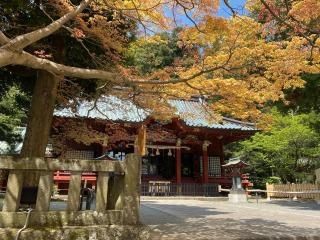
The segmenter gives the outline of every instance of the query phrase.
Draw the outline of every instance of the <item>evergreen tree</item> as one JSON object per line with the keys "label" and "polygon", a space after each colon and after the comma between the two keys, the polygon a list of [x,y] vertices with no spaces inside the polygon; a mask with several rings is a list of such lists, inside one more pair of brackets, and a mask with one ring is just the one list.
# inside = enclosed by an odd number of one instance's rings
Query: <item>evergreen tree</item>
{"label": "evergreen tree", "polygon": [[30,103],[29,98],[25,93],[21,92],[17,86],[11,86],[8,90],[4,96],[0,100],[0,141],[4,141],[8,143],[8,144],[12,146],[17,142],[22,140],[21,136],[17,130],[17,127],[25,126],[27,118],[26,112]]}
{"label": "evergreen tree", "polygon": [[250,164],[247,170],[250,174],[255,184],[255,187],[263,188],[270,177],[280,177],[283,182],[313,182],[314,170],[320,166],[320,141],[319,134],[315,128],[320,122],[319,115],[314,113],[293,115],[295,114],[289,114],[283,115],[273,111],[274,120],[269,130],[262,132],[256,134],[248,140],[241,142],[233,151],[240,155],[244,160]]}

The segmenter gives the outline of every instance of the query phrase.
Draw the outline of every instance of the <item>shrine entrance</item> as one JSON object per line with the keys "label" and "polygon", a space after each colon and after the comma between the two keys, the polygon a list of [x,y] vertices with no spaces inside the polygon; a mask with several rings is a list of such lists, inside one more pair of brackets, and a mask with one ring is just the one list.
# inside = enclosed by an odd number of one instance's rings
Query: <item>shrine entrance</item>
{"label": "shrine entrance", "polygon": [[[75,150],[78,152],[91,151],[90,156],[97,161],[105,159],[122,161],[129,154],[135,152],[135,146],[140,144],[136,142],[136,137],[142,127],[145,133],[144,138],[145,143],[141,163],[142,168],[141,172],[142,194],[156,194],[167,195],[174,194],[178,195],[211,196],[218,194],[218,185],[225,187],[232,187],[232,178],[226,175],[221,166],[224,165],[224,153],[223,146],[232,142],[243,139],[253,134],[256,130],[254,125],[227,118],[223,118],[221,122],[211,123],[207,121],[207,112],[204,108],[203,103],[197,101],[173,100],[169,103],[177,109],[178,114],[171,119],[159,120],[150,116],[138,114],[131,109],[118,107],[114,112],[106,110],[104,116],[96,115],[86,104],[79,114],[81,118],[67,115],[63,112],[54,117],[52,145],[65,147],[56,154],[62,155],[66,152],[71,152]],[[85,130],[86,134],[94,135],[95,144],[87,145],[68,139],[64,133],[68,131],[70,125],[78,125]],[[94,114],[90,118],[86,115],[81,115],[87,110]],[[103,109],[109,109],[104,105]],[[160,188],[163,184],[166,188]],[[61,181],[57,179],[57,184]],[[60,133],[61,137],[57,137]]]}

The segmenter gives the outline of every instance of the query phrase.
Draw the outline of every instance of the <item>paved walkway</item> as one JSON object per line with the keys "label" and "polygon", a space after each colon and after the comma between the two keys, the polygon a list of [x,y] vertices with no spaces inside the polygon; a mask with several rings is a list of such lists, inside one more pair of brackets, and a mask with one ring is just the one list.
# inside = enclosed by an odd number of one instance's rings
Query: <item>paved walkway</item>
{"label": "paved walkway", "polygon": [[212,239],[226,240],[233,239],[320,239],[320,205],[313,203],[303,203],[280,200],[268,202],[264,201],[257,204],[254,202],[235,205],[224,201],[175,200],[143,200],[141,208],[141,218],[142,222],[151,226],[158,236],[153,239],[201,240]]}

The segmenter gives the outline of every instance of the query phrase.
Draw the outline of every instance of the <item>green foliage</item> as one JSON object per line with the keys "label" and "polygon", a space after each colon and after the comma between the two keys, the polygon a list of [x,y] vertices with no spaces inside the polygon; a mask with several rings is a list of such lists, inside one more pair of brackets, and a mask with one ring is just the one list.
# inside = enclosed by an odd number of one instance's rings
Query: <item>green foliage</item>
{"label": "green foliage", "polygon": [[143,39],[138,39],[130,44],[129,48],[125,54],[125,64],[128,66],[132,66],[136,68],[138,72],[144,75],[145,74],[151,73],[157,70],[160,70],[168,66],[172,66],[176,60],[188,55],[188,51],[181,49],[178,45],[178,35],[182,28],[176,28],[172,33],[164,32],[153,36],[153,41],[146,41]]}
{"label": "green foliage", "polygon": [[[0,69],[0,141],[7,141],[10,145],[19,140],[19,136],[14,129],[18,126],[25,126],[26,122],[26,113],[30,107],[30,102],[37,75],[37,71],[33,69],[16,66],[8,66]],[[69,32],[64,29],[61,29],[53,34],[27,47],[26,50],[31,53],[39,52],[43,51],[50,59],[68,65],[85,68],[101,68],[100,64],[105,68],[109,68],[114,67],[114,62],[110,60],[113,56],[118,54],[113,54],[114,49],[107,49],[101,41],[96,35],[84,32],[88,36],[84,39],[77,39]],[[56,4],[46,0],[41,1],[37,0],[6,0],[0,2],[0,29],[10,38],[38,29],[47,25],[53,21],[40,9],[44,9],[54,20],[60,17],[63,11],[62,4]],[[59,91],[57,101],[58,106],[69,103],[70,99],[90,98],[97,94],[98,81],[90,80],[81,81],[80,79],[68,78],[59,87]],[[135,28],[133,22],[123,19],[117,23],[117,34],[122,36],[125,40],[128,33],[133,34],[132,32]],[[84,11],[88,16],[83,18],[85,22],[95,14],[89,8]],[[71,29],[81,27],[75,21],[71,21],[67,26]],[[110,18],[113,12],[103,12],[104,16]],[[72,1],[73,4],[79,4],[80,1]]]}
{"label": "green foliage", "polygon": [[278,184],[282,183],[282,182],[280,177],[272,176],[268,178],[267,177],[266,182],[269,184]]}
{"label": "green foliage", "polygon": [[17,142],[21,140],[20,135],[16,130],[17,127],[25,126],[27,118],[26,113],[28,108],[25,107],[29,105],[29,97],[25,94],[17,87],[13,85],[0,100],[0,141],[6,141],[10,146]]}
{"label": "green foliage", "polygon": [[313,181],[310,177],[313,173],[315,168],[320,165],[320,141],[318,131],[314,128],[320,123],[319,115],[315,113],[295,115],[291,114],[286,115],[282,115],[277,112],[273,112],[274,120],[270,130],[266,132],[261,132],[256,134],[248,140],[242,142],[238,145],[237,154],[243,157],[244,160],[250,164],[247,170],[252,178],[256,187],[264,187],[265,183],[270,180],[270,177],[279,177],[282,182],[296,182]]}
{"label": "green foliage", "polygon": [[283,112],[287,112],[293,110],[299,113],[308,113],[314,111],[320,114],[320,97],[319,93],[320,89],[320,74],[304,74],[302,77],[305,82],[304,88],[291,89],[285,90],[286,98],[289,102],[287,105],[282,102],[277,103],[278,108]]}
{"label": "green foliage", "polygon": [[174,57],[174,49],[172,49],[168,46],[167,41],[169,38],[169,34],[162,34],[160,37],[162,41],[160,42],[155,42],[149,43],[151,42],[141,41],[137,40],[137,41],[131,44],[125,56],[126,58],[126,64],[130,66],[135,66],[140,73],[146,74],[170,65],[173,61]]}

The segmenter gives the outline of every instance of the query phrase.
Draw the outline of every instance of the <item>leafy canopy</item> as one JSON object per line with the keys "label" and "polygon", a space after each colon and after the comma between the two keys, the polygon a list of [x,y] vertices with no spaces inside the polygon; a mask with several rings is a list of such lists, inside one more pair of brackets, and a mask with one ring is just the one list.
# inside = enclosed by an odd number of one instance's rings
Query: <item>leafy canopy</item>
{"label": "leafy canopy", "polygon": [[[104,95],[115,95],[120,98],[129,99],[141,107],[156,113],[173,113],[175,109],[168,109],[167,99],[182,98],[188,99],[194,95],[207,97],[209,103],[208,112],[217,112],[238,118],[259,122],[266,118],[266,105],[276,101],[284,100],[285,90],[304,87],[303,74],[318,74],[320,59],[319,21],[318,0],[297,0],[291,1],[267,0],[248,0],[249,16],[237,16],[227,19],[218,16],[219,0],[153,1],[147,0],[127,1],[91,0],[75,1],[55,0],[53,1],[27,1],[32,8],[29,15],[22,7],[5,12],[11,6],[4,7],[5,16],[0,33],[0,67],[23,66],[29,69],[46,70],[61,77],[60,96],[59,101],[65,104],[80,97],[88,97],[87,91],[77,85],[79,78],[87,80],[85,85],[94,98]],[[136,24],[147,33],[172,30],[177,22],[171,17],[182,14],[191,21],[192,26],[185,26],[174,38],[174,48],[170,46],[170,38],[160,34],[145,37],[130,45],[127,40],[130,36],[132,23]],[[63,56],[56,56],[55,41],[59,36],[66,40]],[[122,54],[127,52],[138,72],[122,65]],[[34,25],[25,20],[30,16],[38,17]],[[13,28],[11,23],[27,23],[28,27],[24,28],[18,24]],[[187,54],[181,54],[179,48],[184,50]],[[271,31],[273,25],[276,31]],[[73,8],[76,3],[79,7]],[[7,5],[1,2],[1,6]],[[192,55],[192,61],[188,61]]]}
{"label": "leafy canopy", "polygon": [[[84,10],[82,14],[78,13],[60,26],[59,30],[69,28],[69,34],[82,42],[93,38],[99,42],[107,53],[116,53],[109,59],[92,58],[98,61],[97,70],[84,69],[93,66],[87,61],[78,65],[78,61],[66,61],[64,63],[80,67],[58,66],[55,59],[46,59],[46,64],[41,64],[48,55],[34,52],[30,56],[23,53],[12,52],[12,46],[29,51],[46,37],[43,32],[33,32],[33,38],[28,37],[28,41],[22,42],[25,37],[9,41],[2,50],[14,55],[15,62],[5,61],[2,66],[13,64],[26,66],[36,69],[42,69],[63,75],[67,82],[70,78],[101,79],[95,82],[95,97],[113,94],[121,98],[128,97],[140,106],[159,113],[168,98],[189,98],[194,95],[202,95],[208,98],[210,104],[207,110],[218,112],[238,118],[259,121],[263,119],[265,111],[264,104],[284,99],[284,89],[303,87],[304,82],[300,75],[305,72],[312,73],[317,72],[319,55],[318,41],[309,30],[300,32],[290,30],[290,38],[280,41],[264,33],[268,19],[255,18],[254,11],[263,11],[260,1],[248,1],[248,8],[252,13],[252,17],[237,16],[227,19],[218,16],[219,1],[147,1],[143,0],[133,1],[84,0],[80,4]],[[129,45],[129,51],[126,41],[122,41],[127,35],[123,33],[129,30],[125,26],[125,21],[135,23],[147,33],[160,30],[169,31],[179,22],[171,17],[183,14],[193,25],[185,27],[178,33],[174,44],[190,53],[181,56],[179,50],[162,41],[160,34],[138,40],[135,45]],[[66,13],[76,11],[69,2],[55,0],[53,19]],[[298,18],[297,5],[292,5],[286,15],[295,14],[296,18],[312,30],[317,30],[311,22],[318,17],[316,13],[311,15],[309,20]],[[122,52],[127,52],[137,69],[138,73],[121,65],[120,57]],[[88,48],[90,57],[97,56],[94,48]],[[125,93],[112,91],[115,87],[125,89]],[[49,11],[51,5],[45,4],[42,9]],[[58,31],[51,27],[52,31],[49,37]],[[67,52],[66,56],[79,56],[76,54],[68,55],[72,47]],[[191,53],[193,60],[189,62],[185,58],[190,58]],[[105,67],[112,61],[111,67]],[[10,37],[15,36],[14,31]],[[72,3],[78,4],[79,0]],[[78,91],[73,91],[71,95]]]}
{"label": "leafy canopy", "polygon": [[[320,117],[314,113],[295,115],[291,114],[283,115],[277,112],[273,112],[274,121],[269,131],[258,133],[249,139],[241,143],[241,149],[239,154],[243,156],[245,160],[251,164],[249,170],[258,182],[264,180],[271,176],[279,176],[283,182],[308,181],[312,181],[312,178],[306,179],[305,175],[312,174],[315,168],[320,165],[320,139],[317,130],[314,128],[315,124],[314,120]],[[320,120],[316,120],[318,124]]]}
{"label": "leafy canopy", "polygon": [[21,141],[21,137],[16,128],[25,125],[27,116],[26,113],[26,109],[29,104],[29,100],[27,96],[19,90],[19,88],[13,85],[0,100],[0,141],[4,141],[11,145],[17,141]]}

